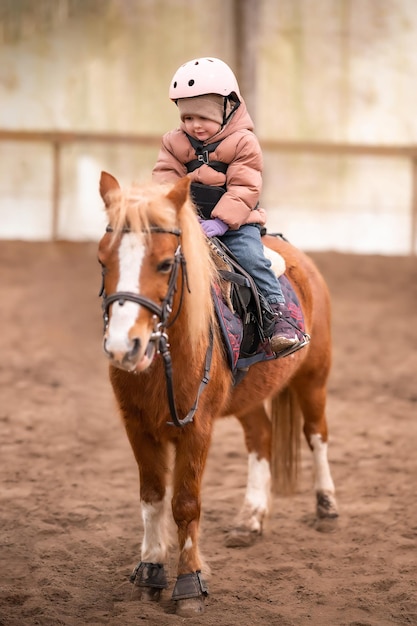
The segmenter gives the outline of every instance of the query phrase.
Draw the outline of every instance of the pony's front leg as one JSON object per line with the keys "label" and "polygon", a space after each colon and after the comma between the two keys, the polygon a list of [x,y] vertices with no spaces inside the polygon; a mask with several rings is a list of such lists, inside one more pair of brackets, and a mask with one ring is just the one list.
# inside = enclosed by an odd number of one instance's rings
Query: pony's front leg
{"label": "pony's front leg", "polygon": [[246,446],[248,453],[248,466],[247,485],[243,504],[234,522],[234,527],[227,533],[225,542],[227,547],[244,547],[252,545],[262,534],[264,520],[269,510],[271,482],[271,469],[270,465],[271,453],[271,423],[263,405],[260,405],[246,414],[236,415],[243,428]]}
{"label": "pony's front leg", "polygon": [[147,502],[141,496],[141,507],[144,532],[141,550],[141,560],[132,573],[130,579],[140,590],[141,599],[148,600],[159,600],[162,590],[168,586],[164,565],[166,559],[168,547],[167,512],[169,506],[168,501],[167,491],[165,496],[161,501],[155,502]]}
{"label": "pony's front leg", "polygon": [[167,518],[169,505],[166,484],[167,451],[165,446],[159,442],[155,442],[152,437],[138,436],[132,441],[128,428],[128,433],[139,468],[140,486],[140,499],[144,533],[141,548],[141,560],[131,574],[130,580],[140,591],[140,598],[146,600],[159,600],[162,590],[168,586],[164,567],[166,560],[169,543],[168,522]]}
{"label": "pony's front leg", "polygon": [[202,561],[199,550],[199,530],[201,507],[201,483],[210,441],[210,433],[206,430],[200,430],[197,423],[186,426],[178,440],[176,447],[176,461],[174,471],[174,477],[172,507],[173,516],[178,529],[179,558],[178,565],[178,574],[172,597],[176,602],[176,611],[178,615],[187,616],[204,612],[204,599],[209,594],[201,573]]}

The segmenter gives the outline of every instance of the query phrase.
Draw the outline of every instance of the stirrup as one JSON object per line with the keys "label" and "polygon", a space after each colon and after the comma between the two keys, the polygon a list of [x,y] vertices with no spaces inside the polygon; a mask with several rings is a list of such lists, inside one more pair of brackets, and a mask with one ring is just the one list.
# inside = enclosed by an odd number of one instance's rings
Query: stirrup
{"label": "stirrup", "polygon": [[277,352],[273,352],[276,359],[291,355],[292,354],[306,346],[310,342],[311,336],[304,332],[302,340],[295,344],[281,351]]}

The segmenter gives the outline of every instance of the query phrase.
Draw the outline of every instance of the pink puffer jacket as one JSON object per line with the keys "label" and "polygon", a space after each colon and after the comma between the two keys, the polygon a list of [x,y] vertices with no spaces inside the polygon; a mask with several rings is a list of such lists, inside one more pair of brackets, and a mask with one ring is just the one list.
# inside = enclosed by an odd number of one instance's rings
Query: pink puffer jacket
{"label": "pink puffer jacket", "polygon": [[[217,186],[226,185],[226,191],[213,210],[211,217],[221,219],[232,229],[237,229],[243,224],[254,222],[251,211],[255,208],[259,200],[262,187],[262,176],[263,160],[260,145],[253,131],[253,123],[243,100],[240,106],[223,129],[206,143],[212,143],[222,140],[218,147],[209,156],[209,160],[228,163],[227,173],[223,174],[204,164],[189,174],[192,181]],[[187,174],[186,163],[196,159],[195,153],[185,133],[183,123],[180,128],[170,131],[163,136],[162,143],[156,164],[153,170],[153,180],[160,182],[173,182]]]}

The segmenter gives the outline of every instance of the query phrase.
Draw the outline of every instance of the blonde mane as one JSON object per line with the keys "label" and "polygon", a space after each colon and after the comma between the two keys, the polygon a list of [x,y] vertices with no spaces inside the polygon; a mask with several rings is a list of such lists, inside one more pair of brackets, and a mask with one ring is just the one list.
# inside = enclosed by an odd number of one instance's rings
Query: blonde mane
{"label": "blonde mane", "polygon": [[107,213],[114,241],[125,227],[143,237],[145,242],[151,226],[161,227],[167,230],[181,229],[180,239],[182,250],[186,263],[186,268],[190,293],[185,286],[183,307],[187,317],[189,347],[194,353],[207,336],[208,329],[213,321],[214,313],[210,287],[216,272],[205,237],[197,219],[195,208],[190,198],[177,210],[167,196],[172,186],[152,183],[135,185],[130,188],[114,190],[109,195],[109,202],[107,206]]}
{"label": "blonde mane", "polygon": [[205,236],[197,219],[195,207],[189,198],[180,210],[179,223],[182,233],[182,246],[187,265],[188,279],[191,293],[189,295],[194,304],[187,306],[188,318],[188,324],[191,334],[190,340],[194,343],[194,349],[201,343],[201,339],[207,335],[207,330],[213,323],[215,313],[211,293],[211,285],[217,274]]}

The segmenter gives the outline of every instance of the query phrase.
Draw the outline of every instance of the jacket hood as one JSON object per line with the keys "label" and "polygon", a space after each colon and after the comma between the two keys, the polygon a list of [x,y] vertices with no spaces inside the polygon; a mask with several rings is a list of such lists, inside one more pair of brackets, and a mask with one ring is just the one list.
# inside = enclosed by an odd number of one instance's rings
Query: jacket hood
{"label": "jacket hood", "polygon": [[[254,124],[247,109],[245,101],[242,98],[240,105],[226,124],[219,132],[203,143],[208,144],[221,140],[222,140],[234,132],[244,130],[254,131]],[[181,122],[180,128],[186,133],[185,125]]]}

